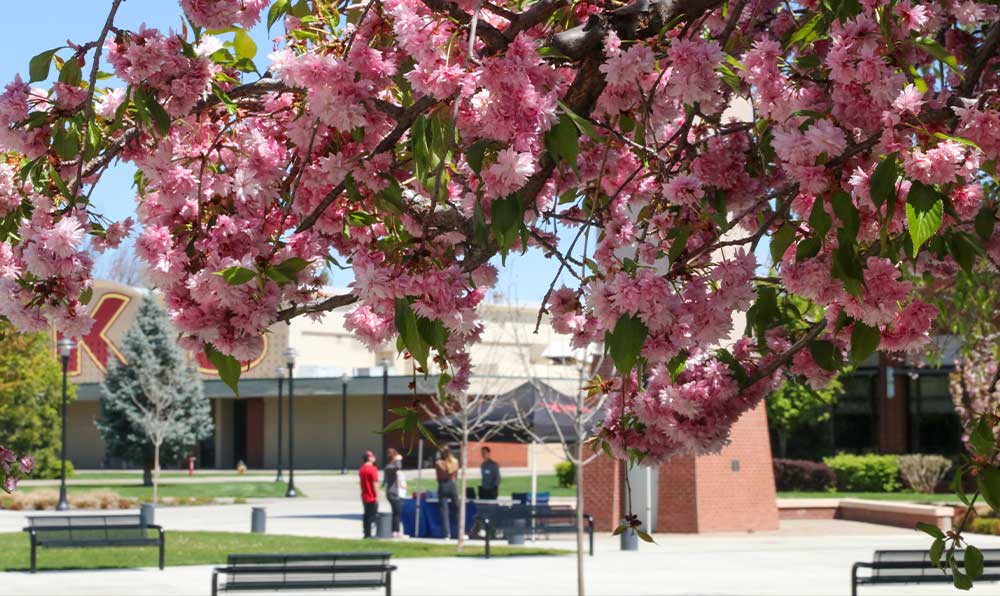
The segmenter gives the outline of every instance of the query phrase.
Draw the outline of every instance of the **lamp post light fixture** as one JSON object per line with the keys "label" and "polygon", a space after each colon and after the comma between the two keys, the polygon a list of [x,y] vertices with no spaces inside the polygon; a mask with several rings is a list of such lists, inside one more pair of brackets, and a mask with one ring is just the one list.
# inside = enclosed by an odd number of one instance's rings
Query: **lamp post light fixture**
{"label": "lamp post light fixture", "polygon": [[285,496],[290,498],[298,496],[294,484],[294,397],[293,374],[295,363],[296,351],[290,347],[284,352],[286,359],[288,378],[288,403],[289,419],[288,423],[289,431],[289,477],[288,484]]}
{"label": "lamp post light fixture", "polygon": [[276,376],[278,385],[277,408],[277,468],[275,482],[283,482],[282,464],[283,440],[283,399],[282,399],[284,375],[284,369],[279,366],[276,370]]}
{"label": "lamp post light fixture", "polygon": [[346,474],[347,464],[347,406],[348,384],[350,377],[346,372],[342,376],[342,416],[341,433],[342,439],[341,474]]}
{"label": "lamp post light fixture", "polygon": [[56,507],[57,510],[64,511],[69,509],[66,486],[66,453],[67,431],[66,419],[67,401],[67,388],[68,366],[71,353],[76,346],[75,342],[71,339],[64,337],[56,343],[62,366],[62,391],[61,414],[61,444],[60,449],[61,467],[59,500]]}

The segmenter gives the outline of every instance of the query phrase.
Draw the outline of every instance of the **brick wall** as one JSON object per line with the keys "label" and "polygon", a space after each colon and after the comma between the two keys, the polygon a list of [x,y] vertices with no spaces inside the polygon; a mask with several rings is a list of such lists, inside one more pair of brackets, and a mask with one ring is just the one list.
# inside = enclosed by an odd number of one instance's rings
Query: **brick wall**
{"label": "brick wall", "polygon": [[[732,429],[731,444],[718,454],[699,457],[683,456],[673,458],[660,467],[657,531],[686,533],[720,531],[757,531],[778,529],[779,520],[765,407],[761,406],[740,418]],[[622,511],[623,465],[602,456],[586,467],[584,484],[585,510],[594,516],[596,528],[603,531],[611,530],[618,524]]]}
{"label": "brick wall", "polygon": [[738,420],[731,431],[731,443],[718,454],[699,457],[696,461],[698,516],[698,532],[723,531],[752,531],[778,529],[778,515],[772,462],[765,406],[761,404]]}
{"label": "brick wall", "polygon": [[595,530],[606,532],[612,530],[619,525],[623,511],[622,491],[623,483],[623,467],[620,461],[601,455],[585,466],[583,470],[584,476],[582,495],[584,502],[583,511],[593,516]]}
{"label": "brick wall", "polygon": [[[523,468],[529,466],[528,450],[529,446],[524,444],[485,442],[469,442],[469,467],[477,467],[482,463],[481,446],[490,446],[492,459],[497,462],[500,467],[516,467]],[[546,474],[551,472],[540,470],[539,474]]]}

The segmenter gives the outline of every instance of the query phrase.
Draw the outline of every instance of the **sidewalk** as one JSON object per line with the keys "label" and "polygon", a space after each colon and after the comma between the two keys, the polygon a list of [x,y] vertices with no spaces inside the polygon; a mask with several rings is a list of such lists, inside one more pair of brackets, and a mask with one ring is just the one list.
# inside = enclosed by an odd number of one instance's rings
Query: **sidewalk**
{"label": "sidewalk", "polygon": [[[804,520],[784,523],[778,532],[708,535],[656,535],[657,545],[641,545],[639,552],[621,552],[613,538],[603,535],[597,542],[597,555],[586,559],[588,595],[594,596],[640,595],[787,596],[839,596],[849,592],[849,575],[852,562],[870,559],[875,548],[927,548],[930,540],[918,532],[852,522]],[[575,595],[575,558],[571,556],[480,559],[402,559],[394,561],[400,570],[393,577],[393,593],[402,596],[434,594],[444,596]],[[10,593],[25,595],[208,595],[212,567],[196,566],[158,569],[46,572],[33,575],[21,572],[0,574],[0,580]],[[960,594],[946,584],[862,587],[862,594],[875,596]],[[1000,537],[975,536],[975,543],[982,547],[999,547]],[[996,584],[982,584],[973,593],[995,593]],[[373,595],[377,591],[337,591],[341,594]],[[543,541],[547,545],[569,547],[568,541]],[[177,520],[163,520],[169,529]]]}

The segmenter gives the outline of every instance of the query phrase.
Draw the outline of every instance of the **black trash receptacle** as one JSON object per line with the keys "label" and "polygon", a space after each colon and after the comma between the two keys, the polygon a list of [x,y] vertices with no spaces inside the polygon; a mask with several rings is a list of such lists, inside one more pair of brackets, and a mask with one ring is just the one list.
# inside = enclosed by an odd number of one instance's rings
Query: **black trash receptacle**
{"label": "black trash receptacle", "polygon": [[266,508],[262,507],[253,507],[251,511],[251,533],[266,533]]}
{"label": "black trash receptacle", "polygon": [[392,538],[392,517],[391,513],[385,512],[381,512],[377,514],[376,529],[376,537],[381,538]]}

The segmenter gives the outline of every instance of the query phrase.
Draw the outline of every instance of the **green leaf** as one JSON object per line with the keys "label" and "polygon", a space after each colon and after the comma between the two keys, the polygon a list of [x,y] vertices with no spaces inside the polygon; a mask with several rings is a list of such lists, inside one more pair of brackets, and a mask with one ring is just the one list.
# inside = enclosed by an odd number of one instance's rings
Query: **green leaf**
{"label": "green leaf", "polygon": [[75,126],[71,126],[67,129],[60,126],[55,133],[53,140],[53,146],[61,159],[70,160],[76,157],[80,151],[80,136]]}
{"label": "green leaf", "polygon": [[645,542],[650,543],[655,543],[655,542],[651,535],[650,535],[644,531],[640,530],[635,530],[638,537]]}
{"label": "green leaf", "polygon": [[796,261],[801,261],[815,257],[820,251],[823,243],[819,237],[814,236],[806,238],[799,242],[796,248]]}
{"label": "green leaf", "polygon": [[443,353],[448,339],[448,331],[440,321],[429,319],[418,315],[417,320],[418,333],[425,343]]}
{"label": "green leaf", "polygon": [[625,377],[629,375],[639,356],[645,340],[648,334],[648,329],[644,322],[636,315],[623,314],[619,318],[612,332],[608,333],[606,339],[610,353],[619,374]]}
{"label": "green leaf", "polygon": [[239,361],[233,356],[221,353],[211,344],[204,344],[205,355],[218,371],[220,377],[228,387],[229,386],[236,396],[239,397],[239,391],[238,387],[241,371],[241,367]]}
{"label": "green leaf", "polygon": [[92,299],[93,295],[93,287],[88,287],[82,291],[79,298],[79,302],[84,305],[88,305]]}
{"label": "green leaf", "polygon": [[939,539],[944,539],[945,535],[943,531],[938,527],[934,525],[923,522],[917,522],[916,527],[920,530],[934,538]]}
{"label": "green leaf", "polygon": [[941,567],[941,556],[945,547],[945,543],[943,539],[937,537],[933,542],[929,550],[929,557],[931,562],[937,567]]}
{"label": "green leaf", "polygon": [[809,343],[809,349],[813,359],[821,368],[830,371],[836,371],[840,369],[842,364],[841,356],[838,348],[832,342],[824,340],[815,340]]}
{"label": "green leaf", "polygon": [[995,436],[986,416],[981,416],[978,420],[973,430],[970,434],[968,443],[977,454],[988,457],[992,455],[996,447]]}
{"label": "green leaf", "polygon": [[512,246],[518,235],[518,230],[523,224],[523,211],[518,198],[516,194],[506,198],[494,200],[491,206],[492,229],[502,250],[507,250]]}
{"label": "green leaf", "polygon": [[230,285],[241,285],[255,278],[256,276],[256,271],[239,266],[233,266],[214,273],[220,276]]}
{"label": "green leaf", "polygon": [[466,160],[469,164],[471,169],[477,174],[477,176],[481,174],[483,159],[484,161],[485,152],[489,144],[488,141],[481,140],[474,143],[466,150],[465,154]]}
{"label": "green leaf", "polygon": [[286,15],[290,9],[291,4],[291,0],[279,0],[270,7],[267,16],[267,29],[269,31],[276,21]]}
{"label": "green leaf", "polygon": [[821,238],[829,231],[832,226],[832,217],[825,210],[822,199],[817,197],[813,204],[808,221],[810,226],[815,232],[816,236]]}
{"label": "green leaf", "polygon": [[805,46],[819,38],[824,16],[822,11],[817,11],[816,14],[793,34],[785,45],[786,48],[801,44]]}
{"label": "green leaf", "polygon": [[545,142],[550,154],[567,164],[576,172],[577,166],[577,159],[579,151],[579,133],[576,126],[568,114],[564,113],[560,116],[560,121],[545,134]]}
{"label": "green leaf", "polygon": [[402,298],[397,298],[395,304],[395,324],[403,344],[417,363],[426,371],[429,348],[419,332],[417,318],[408,301]]}
{"label": "green leaf", "polygon": [[363,211],[353,211],[348,214],[348,221],[351,226],[364,227],[370,226],[378,220],[372,215]]}
{"label": "green leaf", "polygon": [[562,109],[564,114],[570,118],[582,133],[595,140],[600,140],[591,122],[577,114],[574,111],[561,101],[557,103]]}
{"label": "green leaf", "polygon": [[857,235],[860,224],[860,218],[857,210],[850,195],[840,189],[832,195],[831,201],[834,211],[841,223],[841,227],[838,231],[839,237],[853,242]]}
{"label": "green leaf", "polygon": [[265,275],[280,285],[284,285],[292,283],[296,280],[294,277],[283,272],[275,266],[270,266],[264,269]]}
{"label": "green leaf", "polygon": [[974,265],[977,252],[976,246],[962,233],[953,233],[948,240],[948,244],[952,255],[966,273],[971,273]]}
{"label": "green leaf", "polygon": [[58,79],[61,82],[71,86],[79,86],[82,81],[82,72],[78,61],[74,58],[71,58],[63,63]]}
{"label": "green leaf", "polygon": [[983,574],[984,568],[984,556],[978,548],[972,545],[967,545],[964,552],[964,566],[966,573],[970,579],[974,579]]}
{"label": "green leaf", "polygon": [[996,214],[993,208],[985,207],[980,210],[975,219],[974,225],[977,235],[984,240],[988,240],[992,236],[996,219]]}
{"label": "green leaf", "polygon": [[749,378],[743,366],[732,354],[728,349],[720,349],[716,351],[716,358],[721,362],[727,365],[733,373],[740,386],[745,385]]}
{"label": "green leaf", "polygon": [[773,263],[779,263],[787,249],[795,239],[796,228],[789,223],[785,223],[774,233],[771,240],[770,249]]}
{"label": "green leaf", "polygon": [[850,354],[852,363],[856,364],[860,364],[875,352],[880,342],[881,336],[878,328],[869,326],[861,321],[856,321],[851,336],[851,345]]}
{"label": "green leaf", "polygon": [[237,58],[252,60],[256,56],[257,50],[257,46],[249,34],[244,29],[238,29],[235,34],[233,43]]}
{"label": "green leaf", "polygon": [[1000,471],[995,467],[989,466],[981,469],[977,477],[977,486],[981,495],[995,512],[1000,512]]}
{"label": "green leaf", "polygon": [[907,220],[911,241],[913,245],[912,256],[916,256],[922,244],[935,235],[941,226],[943,211],[943,195],[933,187],[914,181],[908,194],[906,208]]}
{"label": "green leaf", "polygon": [[682,252],[687,248],[687,244],[690,234],[690,228],[686,226],[673,227],[667,234],[671,239],[671,244],[668,253],[668,260],[671,265],[676,263]]}
{"label": "green leaf", "polygon": [[870,193],[872,198],[876,205],[880,206],[890,199],[894,199],[896,195],[896,182],[899,175],[899,170],[897,162],[897,154],[893,153],[885,157],[875,169],[870,179]]}
{"label": "green leaf", "polygon": [[294,281],[298,278],[298,273],[305,269],[311,262],[298,257],[292,257],[280,263],[274,268],[288,278]]}
{"label": "green leaf", "polygon": [[939,42],[932,38],[928,37],[921,37],[914,40],[915,45],[921,48],[929,54],[945,64],[962,78],[963,74],[959,66],[957,59],[946,50]]}
{"label": "green leaf", "polygon": [[52,60],[54,56],[61,47],[45,51],[31,58],[29,65],[29,83],[46,80],[48,78]]}

